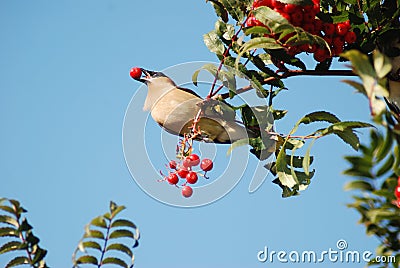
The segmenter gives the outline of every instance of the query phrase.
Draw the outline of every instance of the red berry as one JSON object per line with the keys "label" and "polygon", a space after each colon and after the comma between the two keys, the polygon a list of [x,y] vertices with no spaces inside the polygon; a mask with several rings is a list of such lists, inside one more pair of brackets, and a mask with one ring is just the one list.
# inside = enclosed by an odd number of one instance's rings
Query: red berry
{"label": "red berry", "polygon": [[177,170],[177,175],[178,173],[179,177],[183,178],[187,178],[186,177],[189,172],[187,168],[183,167],[181,167],[181,168]]}
{"label": "red berry", "polygon": [[286,20],[290,22],[291,21],[291,17],[290,14],[284,13],[283,13],[280,15],[286,19]]}
{"label": "red berry", "polygon": [[291,56],[295,56],[296,54],[300,53],[300,49],[296,46],[290,46],[287,51],[287,54]]}
{"label": "red berry", "polygon": [[332,44],[334,48],[343,48],[345,43],[345,42],[342,37],[338,36],[337,36],[333,38]]}
{"label": "red berry", "polygon": [[182,189],[182,195],[187,198],[189,198],[191,195],[192,197],[193,191],[192,187],[188,186],[183,186]]}
{"label": "red berry", "polygon": [[169,162],[169,167],[172,169],[176,169],[177,165],[176,161],[172,160]]}
{"label": "red berry", "polygon": [[256,19],[255,17],[251,16],[249,17],[248,18],[246,22],[246,25],[249,27],[259,26],[261,22]]}
{"label": "red berry", "polygon": [[315,17],[315,13],[312,11],[308,11],[310,12],[305,12],[303,15],[303,22],[306,23],[310,23],[310,24],[314,21]]}
{"label": "red berry", "polygon": [[168,182],[173,185],[177,184],[179,182],[179,178],[178,177],[175,173],[171,173],[171,175],[170,173],[167,179]]}
{"label": "red berry", "polygon": [[335,25],[335,31],[337,35],[341,36],[345,36],[348,31],[348,27],[343,23],[339,23]]}
{"label": "red berry", "polygon": [[311,44],[313,45],[308,44],[306,49],[304,50],[309,53],[314,53],[318,48],[316,44]]}
{"label": "red berry", "polygon": [[306,13],[307,12],[311,12],[309,11],[313,10],[313,5],[304,5],[306,6],[302,6],[303,11]]}
{"label": "red berry", "polygon": [[186,179],[189,184],[194,184],[198,181],[198,177],[196,172],[192,171],[191,171],[187,174]]}
{"label": "red berry", "polygon": [[255,0],[253,3],[252,7],[255,8],[262,6],[271,6],[271,1],[269,0]]}
{"label": "red berry", "polygon": [[348,20],[344,22],[343,23],[349,31],[350,27],[351,29],[351,24],[350,20]]}
{"label": "red berry", "polygon": [[324,36],[323,38],[327,43],[330,47],[331,46],[333,42],[333,40],[332,36]]}
{"label": "red berry", "polygon": [[201,161],[200,167],[202,170],[207,172],[208,171],[212,170],[213,166],[213,163],[211,159],[206,158]]}
{"label": "red berry", "polygon": [[183,167],[187,168],[187,169],[191,168],[192,164],[191,165],[191,161],[189,157],[185,157],[182,162]]}
{"label": "red berry", "polygon": [[399,198],[400,200],[400,186],[397,186],[395,189],[394,193],[398,200]]}
{"label": "red berry", "polygon": [[307,24],[304,24],[302,28],[306,31],[313,34],[315,33],[315,28],[314,24],[309,23],[305,23]]}
{"label": "red berry", "polygon": [[277,0],[270,0],[271,9],[272,8],[283,9],[285,5],[285,4]]}
{"label": "red berry", "polygon": [[332,52],[334,56],[338,56],[342,53],[344,49],[343,46],[337,46],[339,47],[334,46],[332,50]]}
{"label": "red berry", "polygon": [[400,208],[400,199],[397,199],[396,202],[397,207]]}
{"label": "red berry", "polygon": [[132,67],[134,68],[131,68],[130,72],[130,76],[134,79],[136,80],[140,78],[142,74],[141,68],[137,67]]}
{"label": "red berry", "polygon": [[285,4],[284,9],[283,9],[285,13],[289,13],[288,14],[295,12],[297,8],[297,6],[293,4]]}
{"label": "red berry", "polygon": [[329,58],[329,54],[327,50],[325,49],[318,48],[315,52],[313,57],[314,57],[315,60],[319,62],[323,62],[324,61],[328,58]]}
{"label": "red berry", "polygon": [[200,159],[198,155],[196,154],[192,154],[190,155],[189,156],[189,157],[191,161],[192,166],[196,166],[199,165],[200,161]]}
{"label": "red berry", "polygon": [[400,175],[398,178],[398,186],[400,186]]}
{"label": "red berry", "polygon": [[333,35],[335,31],[335,27],[334,24],[330,23],[324,23],[323,26],[323,30],[326,35]]}
{"label": "red berry", "polygon": [[323,29],[323,23],[322,21],[318,19],[319,20],[316,20],[314,21],[315,29],[318,33],[319,32]]}
{"label": "red berry", "polygon": [[295,12],[291,14],[291,20],[292,24],[296,26],[300,26],[302,23],[303,19],[303,15],[302,11],[295,11]]}
{"label": "red berry", "polygon": [[345,36],[345,40],[348,44],[352,44],[353,43],[357,40],[357,37],[355,33],[356,32],[348,31]]}
{"label": "red berry", "polygon": [[318,3],[314,3],[313,10],[315,14],[318,14],[320,11],[320,4]]}

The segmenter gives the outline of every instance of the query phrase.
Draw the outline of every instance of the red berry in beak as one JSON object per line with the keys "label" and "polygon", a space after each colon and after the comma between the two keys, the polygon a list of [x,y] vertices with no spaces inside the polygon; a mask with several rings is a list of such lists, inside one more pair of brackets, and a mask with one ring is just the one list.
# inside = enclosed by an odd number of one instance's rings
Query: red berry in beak
{"label": "red berry in beak", "polygon": [[136,80],[140,78],[142,74],[141,68],[137,67],[133,67],[130,71],[130,76],[134,79]]}

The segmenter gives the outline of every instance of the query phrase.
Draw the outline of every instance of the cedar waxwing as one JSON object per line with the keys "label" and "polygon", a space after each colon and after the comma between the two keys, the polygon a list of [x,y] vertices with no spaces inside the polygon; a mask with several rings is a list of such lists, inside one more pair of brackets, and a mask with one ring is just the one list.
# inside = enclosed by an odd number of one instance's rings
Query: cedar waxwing
{"label": "cedar waxwing", "polygon": [[208,142],[223,143],[231,143],[238,140],[255,136],[253,132],[240,125],[235,120],[235,111],[225,102],[213,99],[204,100],[194,92],[189,89],[179,87],[168,77],[160,72],[149,71],[141,68],[142,73],[145,77],[133,77],[134,79],[146,84],[148,88],[147,96],[144,105],[144,110],[150,110],[152,118],[164,129],[170,133],[182,136],[186,133],[190,133],[194,118],[196,117],[202,107],[202,113],[200,120],[197,124],[201,134],[196,139]]}

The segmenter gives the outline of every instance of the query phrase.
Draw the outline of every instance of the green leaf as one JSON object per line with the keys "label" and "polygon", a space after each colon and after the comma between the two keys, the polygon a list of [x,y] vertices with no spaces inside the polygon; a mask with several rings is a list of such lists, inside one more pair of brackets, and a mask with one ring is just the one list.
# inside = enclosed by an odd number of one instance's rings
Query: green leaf
{"label": "green leaf", "polygon": [[378,170],[376,174],[377,177],[379,177],[383,175],[389,171],[390,171],[393,166],[395,159],[393,155],[391,154],[390,154],[388,159],[385,162]]}
{"label": "green leaf", "polygon": [[374,190],[374,187],[369,183],[363,180],[353,180],[355,181],[351,181],[345,184],[344,189],[345,190],[347,191],[352,190],[372,191]]}
{"label": "green leaf", "polygon": [[134,237],[134,233],[129,230],[123,229],[119,229],[114,231],[109,235],[110,240],[111,239],[123,237],[135,238]]}
{"label": "green leaf", "polygon": [[248,42],[244,43],[240,50],[236,59],[235,65],[237,69],[240,61],[240,58],[247,52],[251,50],[262,48],[271,50],[276,49],[281,49],[282,47],[281,45],[277,43],[275,39],[267,37],[255,37],[248,41]]}
{"label": "green leaf", "polygon": [[304,172],[307,176],[311,173],[309,172],[310,162],[310,152],[313,145],[316,139],[313,139],[313,140],[310,144],[304,156],[302,163],[303,168]]}
{"label": "green leaf", "polygon": [[129,267],[128,264],[127,264],[122,260],[118,258],[112,257],[109,257],[105,258],[102,262],[102,264],[113,264],[123,267],[127,268]]}
{"label": "green leaf", "polygon": [[245,8],[240,4],[244,2],[242,1],[223,0],[220,0],[220,1],[235,21],[242,21],[244,18],[244,13],[242,9]]}
{"label": "green leaf", "polygon": [[[254,10],[253,13],[256,19],[269,26],[273,26],[277,27],[283,24],[288,24],[288,21],[277,12],[276,12],[270,8],[265,6],[261,6]],[[274,30],[276,29],[271,29]]]}
{"label": "green leaf", "polygon": [[19,250],[22,244],[21,242],[17,241],[9,241],[9,242],[2,244],[2,246],[0,248],[0,255],[5,253],[7,252]]}
{"label": "green leaf", "polygon": [[400,172],[400,148],[399,146],[395,146],[394,150],[395,162],[393,166],[394,168],[394,173],[395,171],[398,175]]}
{"label": "green leaf", "polygon": [[381,53],[377,50],[373,53],[373,57],[374,67],[378,78],[383,78],[391,71],[392,67],[390,61],[390,59]]}
{"label": "green leaf", "polygon": [[15,213],[14,209],[8,206],[5,206],[1,205],[0,207],[0,211],[1,210],[5,211],[13,215],[15,215]]}
{"label": "green leaf", "polygon": [[0,227],[0,237],[19,237],[18,232],[16,229],[8,227]]}
{"label": "green leaf", "polygon": [[95,218],[90,222],[91,225],[103,228],[107,228],[107,224],[103,216],[99,216]]}
{"label": "green leaf", "polygon": [[334,131],[333,133],[343,140],[343,141],[351,146],[354,150],[358,151],[359,146],[360,144],[358,136],[351,130],[349,128],[348,130],[340,131]]}
{"label": "green leaf", "polygon": [[268,28],[261,26],[255,26],[253,27],[252,27],[244,29],[244,33],[246,36],[254,34],[262,34],[262,35],[266,34],[270,34],[271,32]]}
{"label": "green leaf", "polygon": [[378,162],[385,158],[390,151],[392,147],[394,138],[393,136],[393,132],[389,129],[387,129],[385,139],[383,142],[383,144],[380,144],[376,153],[376,158],[377,162]]}
{"label": "green leaf", "polygon": [[75,261],[77,264],[89,264],[98,265],[98,261],[96,257],[89,255],[85,255],[80,257]]}
{"label": "green leaf", "polygon": [[395,219],[398,217],[398,213],[397,211],[393,211],[387,210],[383,208],[378,208],[376,209],[371,209],[371,210],[367,212],[368,217],[370,218],[372,223],[378,223],[382,220],[388,220]]}
{"label": "green leaf", "polygon": [[367,93],[363,85],[363,84],[350,80],[343,80],[341,81],[351,86],[356,89],[357,92],[362,94],[367,95]]}
{"label": "green leaf", "polygon": [[102,248],[101,248],[100,244],[94,241],[85,241],[81,243],[81,248],[83,249],[90,248],[95,249],[101,251]]}
{"label": "green leaf", "polygon": [[291,171],[287,168],[288,164],[286,161],[286,154],[284,149],[282,148],[279,152],[276,161],[276,169],[279,180],[282,185],[287,187],[292,188],[298,183],[291,173]]}
{"label": "green leaf", "polygon": [[120,212],[126,208],[125,206],[119,206],[115,203],[112,201],[110,201],[110,207],[111,217],[113,218]]}
{"label": "green leaf", "polygon": [[33,264],[36,264],[43,260],[44,258],[47,254],[47,250],[45,250],[41,248],[37,247],[36,251],[35,251],[33,260],[32,261]]}
{"label": "green leaf", "polygon": [[20,256],[13,258],[5,267],[5,268],[9,268],[25,264],[29,264],[29,261],[27,257]]}
{"label": "green leaf", "polygon": [[[195,86],[199,85],[198,84],[198,76],[201,70],[205,70],[211,73],[211,75],[215,77],[218,73],[218,67],[213,64],[206,64],[200,68],[193,73],[192,77],[192,81]],[[218,79],[222,80],[220,79],[222,78],[220,74],[218,76]]]}
{"label": "green leaf", "polygon": [[227,40],[231,40],[235,33],[235,29],[233,25],[229,24],[226,23],[221,20],[217,20],[217,21],[215,24],[215,31],[217,34],[219,36]]}
{"label": "green leaf", "polygon": [[27,242],[33,245],[37,245],[40,241],[40,239],[34,235],[33,234],[32,232],[27,232],[26,239]]}
{"label": "green leaf", "polygon": [[307,124],[314,122],[319,122],[323,121],[331,123],[337,123],[341,121],[335,116],[335,115],[325,111],[316,111],[318,112],[313,112],[303,117],[300,121],[300,123]]}
{"label": "green leaf", "polygon": [[[350,129],[375,127],[373,125],[368,123],[356,121],[343,121],[345,122],[341,122],[335,123],[330,126],[326,129],[327,134],[330,133],[342,132]],[[321,133],[324,134],[326,133]]]}
{"label": "green leaf", "polygon": [[358,168],[351,168],[344,171],[343,170],[343,174],[350,176],[357,177],[361,177],[372,178],[370,179],[375,178],[369,170],[362,170]]}
{"label": "green leaf", "polygon": [[341,54],[341,56],[351,61],[353,67],[354,72],[358,74],[361,78],[366,77],[376,77],[376,75],[375,71],[370,63],[367,55],[357,50],[350,50]]}
{"label": "green leaf", "polygon": [[108,246],[107,245],[106,251],[114,250],[122,252],[126,254],[130,257],[134,256],[133,255],[133,253],[131,249],[123,244],[117,243],[116,244],[112,244]]}
{"label": "green leaf", "polygon": [[32,230],[33,228],[28,222],[26,218],[24,218],[21,223],[19,227],[19,232],[24,232]]}
{"label": "green leaf", "polygon": [[13,226],[18,227],[19,224],[17,220],[9,216],[4,215],[0,215],[0,223],[3,223],[8,224]]}
{"label": "green leaf", "polygon": [[114,221],[111,224],[111,228],[118,227],[130,227],[136,229],[137,227],[134,223],[128,220],[122,219],[118,219]]}
{"label": "green leaf", "polygon": [[279,120],[283,118],[287,113],[289,111],[285,110],[274,110],[272,111],[274,119],[275,120]]}
{"label": "green leaf", "polygon": [[104,235],[101,231],[89,229],[89,230],[86,231],[84,237],[87,238],[92,238],[105,239]]}
{"label": "green leaf", "polygon": [[[291,162],[292,166],[296,168],[302,168],[303,166],[304,157],[300,156],[293,155],[289,156],[287,154],[286,158],[286,162]],[[310,164],[311,165],[313,161],[313,156],[310,156],[309,160]]]}
{"label": "green leaf", "polygon": [[229,19],[227,10],[225,8],[219,1],[215,0],[206,0],[206,2],[211,2],[214,8],[216,13],[224,22],[228,22]]}
{"label": "green leaf", "polygon": [[214,30],[202,36],[205,44],[210,51],[217,54],[218,55],[222,56],[223,55],[225,51],[225,47],[223,43],[219,38],[216,32]]}

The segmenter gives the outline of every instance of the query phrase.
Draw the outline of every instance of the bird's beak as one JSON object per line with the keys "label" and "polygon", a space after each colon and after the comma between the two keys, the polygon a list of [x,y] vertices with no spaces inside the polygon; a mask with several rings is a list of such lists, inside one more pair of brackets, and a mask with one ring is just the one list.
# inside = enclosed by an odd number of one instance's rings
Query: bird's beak
{"label": "bird's beak", "polygon": [[139,81],[144,83],[148,83],[152,77],[156,72],[148,70],[141,68],[141,70],[144,75],[144,77],[140,78]]}

